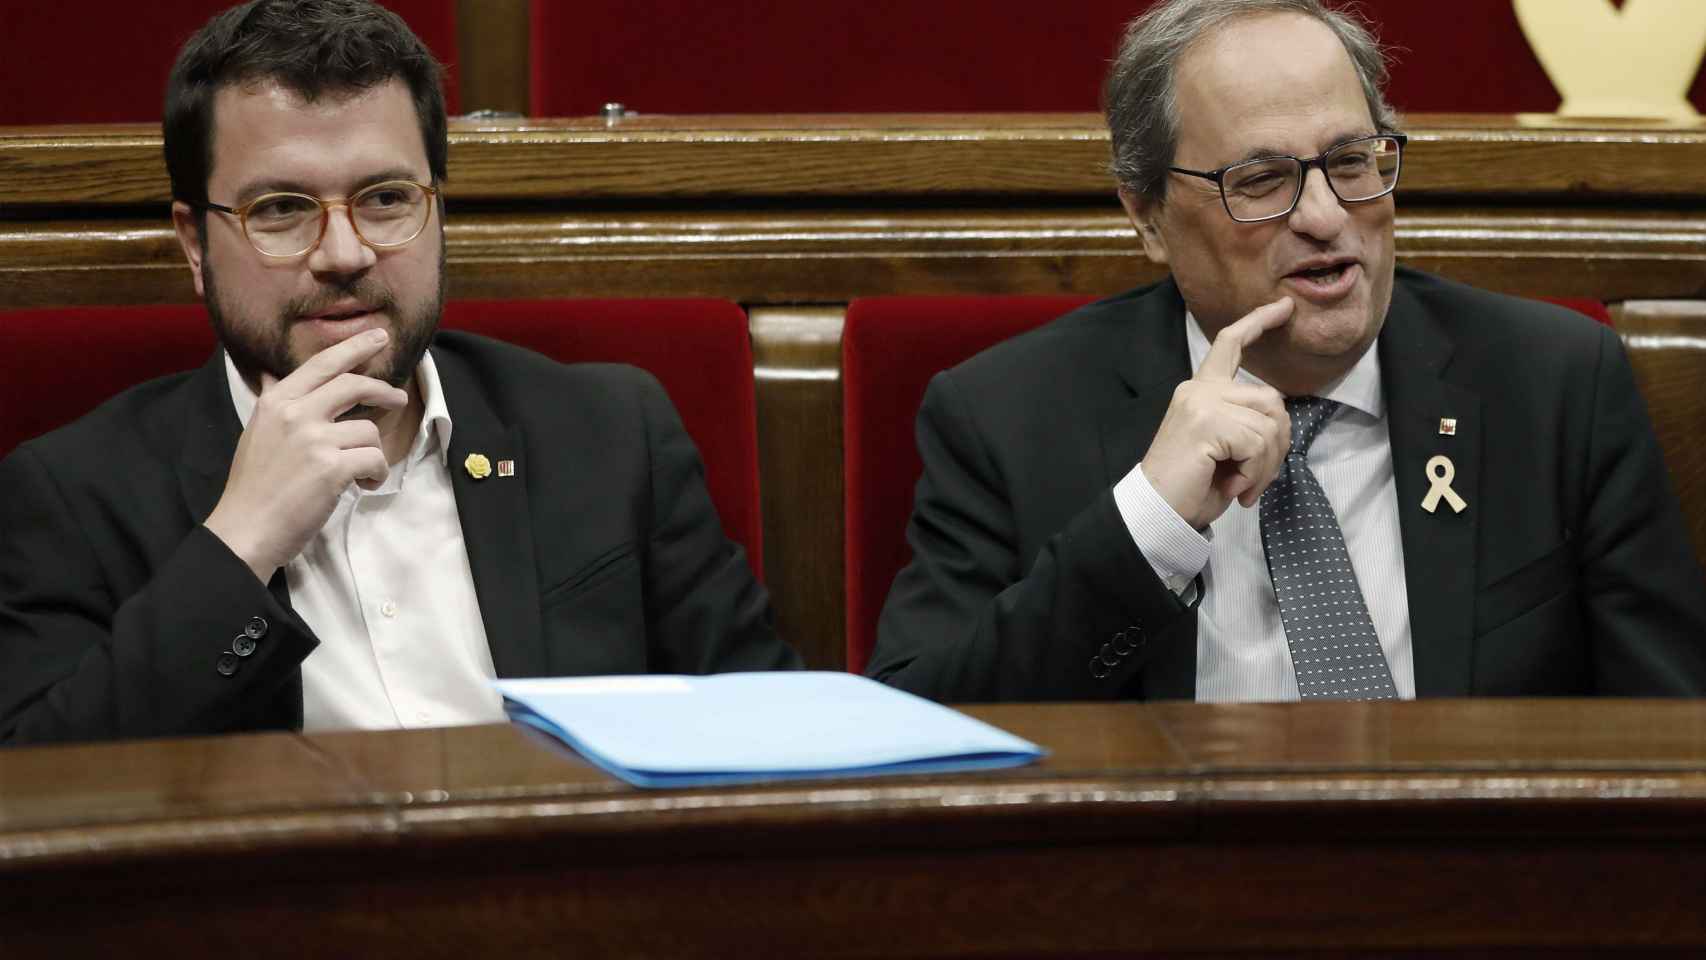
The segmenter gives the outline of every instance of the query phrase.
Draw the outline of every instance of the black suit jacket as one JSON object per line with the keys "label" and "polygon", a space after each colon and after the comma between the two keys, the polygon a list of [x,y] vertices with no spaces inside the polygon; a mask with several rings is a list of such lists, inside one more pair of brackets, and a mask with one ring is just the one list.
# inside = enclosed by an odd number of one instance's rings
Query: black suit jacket
{"label": "black suit jacket", "polygon": [[[1698,695],[1706,691],[1706,594],[1647,415],[1618,338],[1573,311],[1485,292],[1400,268],[1378,350],[1386,396],[1405,562],[1417,695]],[[1171,280],[1087,306],[936,376],[926,394],[916,430],[924,467],[908,532],[914,560],[897,576],[884,610],[870,673],[900,687],[942,700],[1192,698],[1195,690],[1196,618],[1164,587],[1131,539],[1114,504],[1112,488],[1143,456],[1179,382],[1189,376],[1181,297]],[[1423,511],[1426,462],[1440,453],[1456,465],[1452,487],[1469,505],[1463,513]],[[1456,436],[1439,435],[1441,417],[1457,419]]]}
{"label": "black suit jacket", "polygon": [[[71,426],[22,445],[0,464],[0,741],[29,741],[188,734],[301,726],[301,663],[319,641],[291,610],[282,571],[265,586],[201,523],[221,496],[240,430],[218,353],[203,368],[133,388]],[[767,595],[750,573],[743,551],[725,538],[705,487],[698,455],[661,387],[646,373],[617,365],[563,365],[514,346],[447,331],[431,347],[454,424],[450,455],[454,494],[495,669],[501,677],[792,668],[798,657],[773,631]],[[252,620],[265,630],[254,652],[228,677],[215,667]],[[516,476],[474,480],[460,465],[470,452],[516,461]]]}

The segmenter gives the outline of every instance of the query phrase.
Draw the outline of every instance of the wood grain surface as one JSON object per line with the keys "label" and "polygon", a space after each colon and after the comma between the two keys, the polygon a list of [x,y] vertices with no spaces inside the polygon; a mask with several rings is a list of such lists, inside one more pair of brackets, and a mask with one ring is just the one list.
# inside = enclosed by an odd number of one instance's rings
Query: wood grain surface
{"label": "wood grain surface", "polygon": [[[718,295],[749,304],[843,304],[853,297],[903,293],[1108,293],[1154,278],[1161,272],[1141,256],[1104,172],[1107,137],[1092,114],[639,117],[608,125],[598,119],[455,122],[452,136],[448,234],[452,295],[466,297]],[[1567,123],[1533,116],[1422,115],[1415,117],[1400,195],[1396,245],[1403,261],[1475,284],[1516,293],[1620,300],[1699,298],[1706,291],[1706,124]],[[0,128],[0,307],[189,301],[193,293],[168,224],[166,184],[156,128],[121,126]]]}
{"label": "wood grain surface", "polygon": [[808,307],[754,307],[750,313],[756,384],[766,582],[771,590],[779,633],[797,648],[810,669],[844,669],[843,501],[840,342],[844,308]]}
{"label": "wood grain surface", "polygon": [[[897,115],[633,116],[611,125],[597,118],[452,121],[449,196],[460,200],[619,197],[921,197],[958,194],[1041,196],[1106,195],[1108,134],[1096,114]],[[1564,197],[1624,196],[1689,201],[1706,191],[1706,124],[1630,123],[1571,124],[1529,115],[1421,115],[1411,117],[1401,195]],[[0,128],[0,208],[13,204],[160,203],[169,199],[158,128],[145,125]]]}
{"label": "wood grain surface", "polygon": [[[914,294],[1110,293],[1159,278],[1163,271],[1143,257],[1122,214],[1112,202],[1063,208],[813,209],[681,212],[628,209],[545,214],[450,210],[447,233],[451,296],[466,298],[524,298],[569,296],[717,296],[748,304],[842,303],[859,296]],[[1477,285],[1514,294],[1587,297],[1606,301],[1706,297],[1706,211],[1607,211],[1579,208],[1401,208],[1395,239],[1400,261]],[[189,274],[164,214],[152,220],[0,221],[0,307],[194,302]]]}
{"label": "wood grain surface", "polygon": [[1706,479],[1706,445],[1701,442],[1706,426],[1706,325],[1706,301],[1641,300],[1625,302],[1613,310],[1613,318],[1623,338],[1664,455],[1671,485],[1682,503],[1684,516],[1697,557],[1706,557]]}
{"label": "wood grain surface", "polygon": [[1051,749],[1039,765],[999,772],[644,792],[618,783],[544,740],[507,726],[371,733],[257,735],[0,751],[0,921],[9,955],[103,953],[139,943],[176,956],[424,955],[607,956],[1128,956],[1171,953],[1445,955],[1706,949],[1706,707],[1696,702],[1488,700],[1345,704],[1049,704],[970,707],[969,712]]}

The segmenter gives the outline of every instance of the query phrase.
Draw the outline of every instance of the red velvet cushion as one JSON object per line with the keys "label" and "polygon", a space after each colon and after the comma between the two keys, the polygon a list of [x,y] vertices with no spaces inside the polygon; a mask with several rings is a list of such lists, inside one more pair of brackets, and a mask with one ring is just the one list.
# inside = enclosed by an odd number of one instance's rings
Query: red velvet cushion
{"label": "red velvet cushion", "polygon": [[[143,5],[14,2],[4,3],[6,69],[0,71],[0,125],[160,121],[167,76],[182,44],[216,13],[234,5],[235,0],[149,0]],[[457,59],[455,0],[385,0],[384,5],[400,15],[441,62],[452,66]],[[454,74],[444,84],[449,108],[454,113],[460,108]]]}
{"label": "red velvet cushion", "polygon": [[1043,323],[1088,302],[1089,298],[1062,296],[1007,296],[1003,297],[892,297],[856,299],[848,307],[842,335],[845,538],[846,632],[848,670],[862,673],[874,644],[878,617],[894,576],[911,557],[904,533],[912,507],[913,489],[923,468],[914,442],[914,423],[929,378],[994,344]]}
{"label": "red velvet cushion", "polygon": [[[1085,297],[903,297],[858,299],[849,304],[843,333],[846,640],[848,669],[862,673],[875,642],[877,622],[893,578],[911,557],[904,535],[912,507],[913,490],[922,469],[914,439],[914,420],[930,377],[996,343],[1055,318],[1088,301]],[[1547,298],[1610,324],[1605,304],[1591,300]]]}
{"label": "red velvet cushion", "polygon": [[472,331],[520,345],[565,362],[606,361],[630,364],[652,372],[665,387],[705,462],[707,485],[727,535],[745,547],[753,570],[762,580],[762,544],[753,363],[746,316],[739,306],[729,301],[696,299],[453,301],[446,305],[444,327]]}
{"label": "red velvet cushion", "polygon": [[119,308],[103,307],[39,309],[0,312],[0,457],[11,451],[17,444],[77,419],[120,391],[152,378],[197,368],[209,358],[216,342],[207,317],[200,304]]}

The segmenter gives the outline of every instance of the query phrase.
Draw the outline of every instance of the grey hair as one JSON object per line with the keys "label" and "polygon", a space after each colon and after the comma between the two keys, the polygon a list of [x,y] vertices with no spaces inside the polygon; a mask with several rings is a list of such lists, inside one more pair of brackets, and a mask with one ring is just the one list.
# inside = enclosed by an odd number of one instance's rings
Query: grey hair
{"label": "grey hair", "polygon": [[1351,58],[1377,131],[1396,132],[1399,120],[1383,93],[1388,74],[1386,53],[1366,21],[1353,9],[1332,9],[1320,0],[1163,0],[1128,24],[1103,88],[1103,107],[1111,137],[1111,170],[1121,188],[1158,203],[1165,198],[1168,166],[1173,162],[1179,131],[1175,77],[1178,63],[1190,46],[1210,31],[1238,18],[1271,13],[1298,13],[1322,23],[1335,33]]}

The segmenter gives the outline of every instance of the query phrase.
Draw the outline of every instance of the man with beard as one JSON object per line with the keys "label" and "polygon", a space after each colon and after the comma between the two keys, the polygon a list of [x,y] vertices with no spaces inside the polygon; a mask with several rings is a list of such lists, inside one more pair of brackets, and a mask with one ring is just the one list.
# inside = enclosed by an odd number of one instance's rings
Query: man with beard
{"label": "man with beard", "polygon": [[1167,698],[1211,701],[1553,695],[1700,695],[1706,692],[1706,593],[1643,405],[1616,334],[1568,310],[1479,291],[1394,265],[1394,198],[1405,140],[1383,95],[1384,54],[1361,22],[1316,0],[1163,0],[1131,24],[1111,68],[1104,96],[1120,198],[1150,259],[1168,265],[1169,279],[1089,306],[934,378],[916,430],[924,466],[908,534],[914,558],[895,580],[880,622],[871,673],[904,689],[947,700]]}
{"label": "man with beard", "polygon": [[290,729],[383,728],[502,721],[492,677],[795,668],[797,655],[772,632],[767,596],[720,528],[695,451],[656,380],[624,366],[569,366],[473,335],[436,331],[444,295],[443,184],[448,143],[438,64],[399,18],[367,0],[258,0],[219,14],[185,45],[169,79],[164,130],[175,228],[223,349],[200,370],[135,387],[74,425],[19,447],[0,469],[0,740],[17,742]]}

